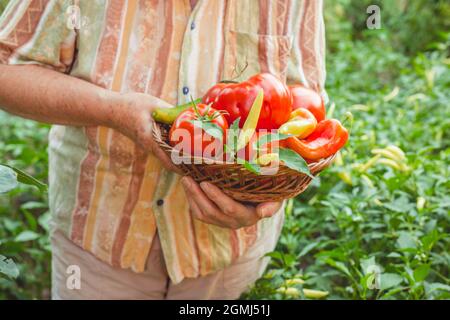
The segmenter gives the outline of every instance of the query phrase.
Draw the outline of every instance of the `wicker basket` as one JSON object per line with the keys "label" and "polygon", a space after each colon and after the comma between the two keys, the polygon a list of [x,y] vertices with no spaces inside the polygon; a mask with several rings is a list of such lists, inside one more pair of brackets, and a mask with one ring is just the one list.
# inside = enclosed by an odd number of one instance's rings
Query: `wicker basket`
{"label": "wicker basket", "polygon": [[[243,165],[235,163],[217,163],[207,164],[203,163],[197,164],[193,163],[187,164],[182,162],[178,167],[197,182],[208,181],[219,187],[224,193],[238,201],[256,203],[271,201],[279,201],[294,197],[303,192],[309,185],[311,181],[311,177],[280,164],[278,171],[275,175],[257,175],[247,170]],[[157,123],[153,128],[153,136],[155,140],[166,153],[170,156],[174,150],[168,143],[168,126]],[[329,166],[334,158],[334,155],[330,157],[308,165],[312,175],[316,175]]]}

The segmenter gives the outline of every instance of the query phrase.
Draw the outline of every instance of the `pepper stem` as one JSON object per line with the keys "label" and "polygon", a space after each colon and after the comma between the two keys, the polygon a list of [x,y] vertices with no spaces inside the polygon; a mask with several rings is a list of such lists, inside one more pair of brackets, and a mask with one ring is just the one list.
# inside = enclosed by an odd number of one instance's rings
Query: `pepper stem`
{"label": "pepper stem", "polygon": [[248,67],[248,61],[246,57],[245,61],[245,65],[239,70],[237,70],[237,62],[233,69],[232,75],[232,77],[235,73],[236,75],[230,79],[224,79],[219,82],[222,83],[240,83],[235,79],[239,78]]}

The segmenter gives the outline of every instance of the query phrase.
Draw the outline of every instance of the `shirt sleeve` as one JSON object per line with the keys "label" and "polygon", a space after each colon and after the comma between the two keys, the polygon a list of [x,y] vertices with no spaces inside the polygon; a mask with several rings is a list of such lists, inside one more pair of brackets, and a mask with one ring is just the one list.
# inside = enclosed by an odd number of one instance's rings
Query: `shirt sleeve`
{"label": "shirt sleeve", "polygon": [[288,64],[287,81],[290,84],[300,83],[320,93],[327,102],[328,98],[324,87],[326,75],[325,60],[325,29],[323,17],[323,0],[315,1],[302,1],[292,16],[296,17],[293,22],[292,29],[292,33],[294,36],[290,59]]}
{"label": "shirt sleeve", "polygon": [[12,65],[35,64],[50,68],[57,71],[64,72],[68,72],[73,62],[75,53],[76,33],[70,22],[70,14],[73,4],[73,0],[11,0],[8,4],[0,18],[0,63]]}

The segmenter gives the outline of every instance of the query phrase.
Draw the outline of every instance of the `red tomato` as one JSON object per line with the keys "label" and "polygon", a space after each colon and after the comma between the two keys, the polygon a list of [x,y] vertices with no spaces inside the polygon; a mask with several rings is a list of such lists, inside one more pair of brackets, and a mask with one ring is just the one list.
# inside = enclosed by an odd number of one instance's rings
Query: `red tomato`
{"label": "red tomato", "polygon": [[[193,156],[206,157],[219,155],[223,153],[223,145],[225,142],[226,131],[228,128],[228,124],[223,114],[214,109],[203,104],[197,104],[197,111],[192,107],[180,113],[172,125],[169,135],[170,144],[176,149],[187,151]],[[192,123],[192,120],[197,120],[211,123],[222,129],[222,139],[218,139],[205,132],[204,128],[199,128]]]}
{"label": "red tomato", "polygon": [[321,96],[315,91],[305,87],[301,85],[293,85],[289,87],[293,101],[293,110],[300,108],[308,109],[315,117],[318,123],[326,118],[326,112],[324,102]]}
{"label": "red tomato", "polygon": [[267,73],[263,73],[254,76],[243,82],[239,83],[219,83],[212,87],[205,95],[202,100],[203,103],[210,104],[217,110],[223,110],[229,112],[225,116],[230,124],[235,120],[240,117],[240,127],[242,127],[247,117],[251,107],[260,89],[264,90],[264,99],[262,108],[257,126],[257,129],[276,129],[288,120],[292,109],[292,99],[289,90],[286,85],[273,75]]}

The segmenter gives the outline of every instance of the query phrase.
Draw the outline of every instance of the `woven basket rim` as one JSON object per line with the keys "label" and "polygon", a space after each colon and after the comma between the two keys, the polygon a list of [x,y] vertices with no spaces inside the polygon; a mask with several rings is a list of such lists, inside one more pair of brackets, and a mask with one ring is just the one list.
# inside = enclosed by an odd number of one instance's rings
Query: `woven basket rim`
{"label": "woven basket rim", "polygon": [[[229,162],[218,160],[195,156],[176,156],[183,160],[189,160],[192,162],[187,162],[191,165],[206,165],[229,166],[234,166],[242,169],[247,170],[243,164],[235,162]],[[166,125],[155,122],[152,129],[153,136],[155,140],[159,145],[169,156],[172,161],[171,154],[177,151],[162,138],[161,125],[168,126]],[[316,168],[322,168],[326,166],[332,162],[336,155],[336,153],[326,158],[323,158],[317,161],[311,162],[307,164],[312,174],[313,174]],[[295,170],[288,167],[281,162],[279,164],[280,168],[284,168],[294,173],[298,174],[299,172]],[[200,161],[195,163],[195,160]]]}

